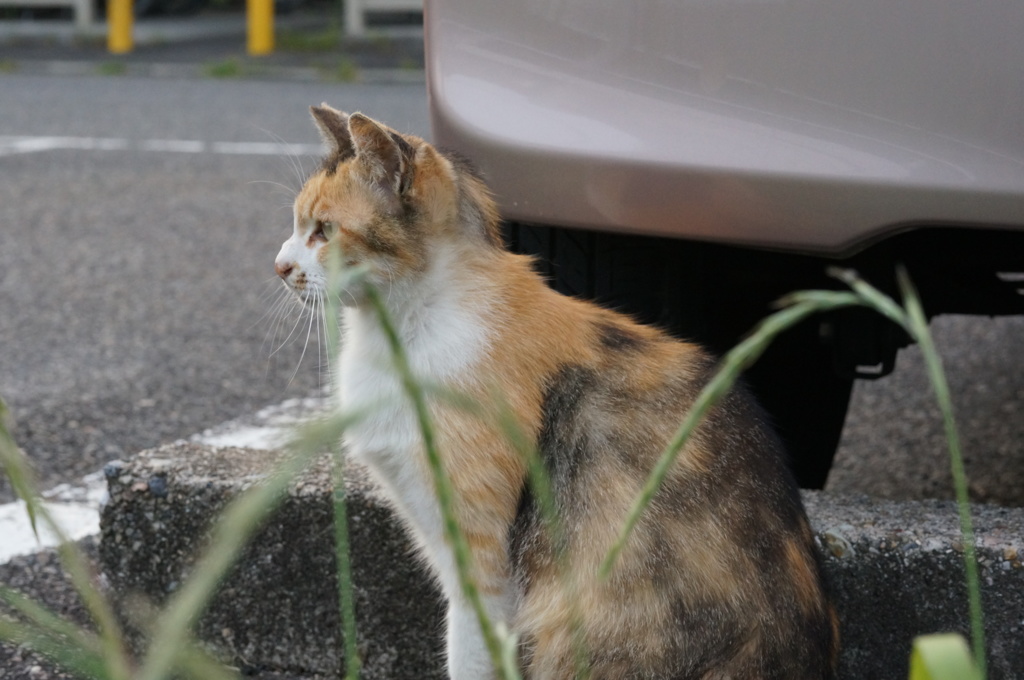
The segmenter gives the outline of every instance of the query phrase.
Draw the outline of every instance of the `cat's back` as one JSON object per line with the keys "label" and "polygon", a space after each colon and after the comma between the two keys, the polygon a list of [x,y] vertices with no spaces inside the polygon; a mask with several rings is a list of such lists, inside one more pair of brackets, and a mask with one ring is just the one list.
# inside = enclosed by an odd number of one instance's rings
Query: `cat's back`
{"label": "cat's back", "polygon": [[557,573],[536,501],[526,489],[510,534],[510,553],[523,598],[516,625],[523,635],[527,678],[562,677],[554,669],[572,666],[571,617],[575,606],[584,625],[596,678],[643,677],[830,678],[837,642],[835,615],[825,595],[813,538],[781,446],[759,407],[741,385],[735,388],[708,416],[681,452],[606,583],[596,578],[596,571],[660,455],[715,370],[718,361],[701,348],[593,304],[533,290],[532,304],[523,308],[515,325],[515,346],[538,354],[508,361],[532,377],[517,384],[535,384],[537,446],[549,472],[569,544],[565,547],[574,573],[585,575],[573,604]]}

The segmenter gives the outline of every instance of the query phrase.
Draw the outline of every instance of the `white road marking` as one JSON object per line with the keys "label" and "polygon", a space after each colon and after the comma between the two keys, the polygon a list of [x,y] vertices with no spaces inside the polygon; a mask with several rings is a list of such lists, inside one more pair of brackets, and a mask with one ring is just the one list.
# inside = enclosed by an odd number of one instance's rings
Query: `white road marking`
{"label": "white road marking", "polygon": [[318,155],[323,153],[323,149],[320,145],[258,142],[214,142],[211,146],[212,152],[225,154],[264,155]]}
{"label": "white road marking", "polygon": [[48,151],[58,149],[113,150],[125,150],[129,148],[129,140],[117,138],[61,137],[55,136],[33,137],[20,137],[2,136],[0,140],[0,155],[7,155]]}
{"label": "white road marking", "polygon": [[168,140],[153,139],[140,141],[138,148],[144,151],[157,151],[183,153],[200,153],[206,150],[206,145],[203,141],[189,140]]}
{"label": "white road marking", "polygon": [[[291,399],[279,404],[267,407],[249,416],[230,421],[190,437],[191,441],[211,446],[225,446],[264,449],[278,448],[284,443],[295,426],[305,420],[323,413],[326,406],[324,400],[319,398]],[[96,472],[82,479],[79,485],[62,484],[43,493],[44,503],[53,518],[71,540],[78,540],[99,533],[99,512],[107,497],[106,482],[102,472]],[[0,504],[0,564],[16,556],[29,554],[58,544],[57,538],[38,521],[39,538],[33,533],[23,501]]]}
{"label": "white road marking", "polygon": [[307,155],[319,155],[323,151],[320,145],[312,144],[259,142],[207,142],[200,140],[179,140],[157,139],[132,140],[124,138],[82,137],[70,136],[0,136],[0,156],[60,150],[135,151],[182,153],[210,153],[230,155],[280,155],[284,156]]}
{"label": "white road marking", "polygon": [[[63,484],[44,493],[43,504],[50,515],[70,540],[77,540],[99,533],[99,510],[106,496],[106,483],[101,473],[94,473],[82,479],[80,487]],[[12,503],[0,504],[0,535],[3,539],[0,543],[0,563],[6,562],[13,557],[56,546],[59,542],[56,536],[41,519],[37,519],[38,538],[33,530],[23,501],[19,500]]]}
{"label": "white road marking", "polygon": [[296,426],[304,421],[322,414],[326,407],[324,400],[319,398],[310,398],[302,399],[294,398],[276,405],[265,407],[251,416],[229,421],[190,437],[190,441],[212,446],[225,446],[264,449],[274,449],[283,446]]}

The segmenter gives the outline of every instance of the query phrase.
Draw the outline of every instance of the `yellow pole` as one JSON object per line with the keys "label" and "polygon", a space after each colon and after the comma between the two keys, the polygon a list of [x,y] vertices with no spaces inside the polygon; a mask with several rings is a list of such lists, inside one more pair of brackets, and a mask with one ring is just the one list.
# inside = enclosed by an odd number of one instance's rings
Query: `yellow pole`
{"label": "yellow pole", "polygon": [[274,14],[274,0],[247,0],[247,50],[250,55],[265,55],[271,53],[274,48],[273,20]]}
{"label": "yellow pole", "polygon": [[133,15],[132,0],[108,0],[107,5],[108,36],[107,43],[109,52],[119,54],[130,52],[133,48],[132,28],[133,22]]}

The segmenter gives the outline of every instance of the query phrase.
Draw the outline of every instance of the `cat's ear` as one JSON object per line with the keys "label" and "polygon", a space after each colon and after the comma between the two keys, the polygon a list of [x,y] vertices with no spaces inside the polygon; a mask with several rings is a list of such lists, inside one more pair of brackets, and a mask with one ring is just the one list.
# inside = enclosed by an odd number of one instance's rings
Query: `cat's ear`
{"label": "cat's ear", "polygon": [[398,196],[411,184],[413,162],[416,150],[398,134],[391,131],[375,121],[359,113],[353,113],[348,120],[349,131],[358,161],[368,170],[373,181],[391,195]]}
{"label": "cat's ear", "polygon": [[330,155],[343,157],[351,155],[354,151],[348,125],[348,115],[331,107],[325,103],[318,106],[309,107],[314,121],[324,141],[330,149]]}

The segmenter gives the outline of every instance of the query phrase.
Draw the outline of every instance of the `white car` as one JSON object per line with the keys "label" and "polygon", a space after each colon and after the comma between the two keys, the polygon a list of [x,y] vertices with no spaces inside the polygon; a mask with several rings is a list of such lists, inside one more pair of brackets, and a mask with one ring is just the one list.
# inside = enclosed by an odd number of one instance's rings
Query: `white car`
{"label": "white car", "polygon": [[[894,293],[895,264],[905,263],[930,313],[1024,314],[1024,3],[1019,0],[855,0],[426,0],[425,14],[428,89],[435,143],[464,154],[478,166],[500,200],[512,248],[541,255],[552,285],[565,292],[594,297],[724,352],[771,311],[770,303],[791,290],[839,286],[824,273],[829,264],[853,267],[873,283]],[[896,327],[861,309],[809,320],[784,336],[747,375],[789,447],[799,483],[808,487],[823,486],[839,438],[853,379],[887,374],[906,338]]]}

